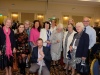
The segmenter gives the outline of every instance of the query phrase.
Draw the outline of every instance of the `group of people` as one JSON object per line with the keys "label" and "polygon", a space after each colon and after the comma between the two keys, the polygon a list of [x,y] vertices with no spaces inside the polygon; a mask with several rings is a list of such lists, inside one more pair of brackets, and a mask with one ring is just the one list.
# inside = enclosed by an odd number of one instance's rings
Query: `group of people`
{"label": "group of people", "polygon": [[67,27],[68,28],[64,30],[63,24],[60,23],[57,25],[55,20],[52,20],[51,23],[49,21],[45,21],[42,27],[39,20],[35,20],[34,19],[32,28],[30,28],[30,21],[27,20],[23,23],[19,23],[17,26],[17,30],[15,34],[11,28],[12,24],[12,20],[10,18],[6,18],[4,21],[4,25],[1,29],[0,27],[0,57],[4,56],[3,57],[4,63],[1,62],[2,59],[0,59],[0,69],[3,64],[4,69],[5,67],[6,73],[5,75],[12,75],[13,60],[13,54],[16,53],[18,66],[20,69],[20,74],[24,75],[26,74],[25,69],[27,65],[25,64],[30,61],[29,60],[31,61],[31,65],[29,71],[29,73],[34,73],[38,71],[40,75],[41,73],[44,75],[50,75],[50,70],[51,62],[52,60],[52,65],[58,65],[61,57],[61,53],[63,50],[63,61],[65,64],[64,70],[65,68],[66,70],[66,75],[68,75],[71,71],[71,75],[75,75],[76,70],[78,75],[85,75],[81,73],[80,72],[77,67],[82,61],[86,61],[89,65],[89,56],[90,50],[94,45],[96,42],[96,33],[94,29],[90,26],[90,21],[88,17],[84,17],[82,22],[75,23],[77,24],[75,26],[74,21],[73,19],[69,19]]}

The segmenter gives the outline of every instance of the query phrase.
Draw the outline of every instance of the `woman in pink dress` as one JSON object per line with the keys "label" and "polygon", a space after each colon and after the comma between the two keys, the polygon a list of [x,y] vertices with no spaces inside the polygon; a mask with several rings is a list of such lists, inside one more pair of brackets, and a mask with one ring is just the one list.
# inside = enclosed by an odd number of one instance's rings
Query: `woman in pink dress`
{"label": "woman in pink dress", "polygon": [[40,36],[41,25],[39,20],[34,20],[33,25],[33,27],[30,32],[30,37],[29,41],[30,39],[32,50],[33,48],[33,47],[37,46],[37,41]]}

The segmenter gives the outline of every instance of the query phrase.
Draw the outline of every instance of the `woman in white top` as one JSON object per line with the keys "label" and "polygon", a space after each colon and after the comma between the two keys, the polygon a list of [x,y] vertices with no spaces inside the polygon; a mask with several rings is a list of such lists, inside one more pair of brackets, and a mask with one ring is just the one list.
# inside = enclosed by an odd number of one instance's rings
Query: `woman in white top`
{"label": "woman in white top", "polygon": [[75,33],[76,33],[73,29],[73,25],[71,24],[69,24],[67,28],[68,28],[68,31],[66,32],[64,32],[63,47],[63,55],[64,59],[63,60],[65,64],[66,73],[70,71],[71,70],[70,65],[70,58],[68,56],[69,47],[73,39]]}
{"label": "woman in white top", "polygon": [[41,29],[40,34],[40,38],[44,39],[43,40],[43,46],[51,47],[50,46],[50,39],[51,33],[50,28],[50,24],[47,20],[45,23],[44,21],[43,29]]}

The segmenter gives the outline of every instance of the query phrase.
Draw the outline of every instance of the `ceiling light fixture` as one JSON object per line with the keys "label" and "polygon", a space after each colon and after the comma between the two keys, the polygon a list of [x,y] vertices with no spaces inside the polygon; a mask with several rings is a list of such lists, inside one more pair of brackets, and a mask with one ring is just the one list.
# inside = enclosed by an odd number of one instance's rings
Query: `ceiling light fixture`
{"label": "ceiling light fixture", "polygon": [[96,2],[100,2],[100,0],[78,0],[81,1],[87,1]]}

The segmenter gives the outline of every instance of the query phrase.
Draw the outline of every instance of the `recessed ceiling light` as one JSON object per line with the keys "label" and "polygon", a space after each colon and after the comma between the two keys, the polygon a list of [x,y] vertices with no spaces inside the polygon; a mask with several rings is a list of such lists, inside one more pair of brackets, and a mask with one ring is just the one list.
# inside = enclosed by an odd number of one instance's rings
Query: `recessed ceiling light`
{"label": "recessed ceiling light", "polygon": [[13,6],[16,4],[11,4]]}
{"label": "recessed ceiling light", "polygon": [[75,10],[77,8],[72,8],[72,10]]}

